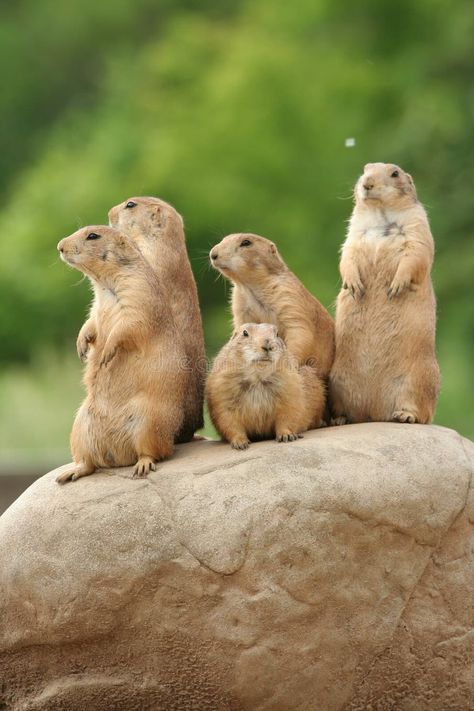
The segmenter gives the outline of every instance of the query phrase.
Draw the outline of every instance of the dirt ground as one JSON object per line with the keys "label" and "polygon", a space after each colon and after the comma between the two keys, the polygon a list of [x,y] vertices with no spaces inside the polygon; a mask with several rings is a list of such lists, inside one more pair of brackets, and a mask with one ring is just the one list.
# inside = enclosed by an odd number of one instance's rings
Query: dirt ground
{"label": "dirt ground", "polygon": [[15,499],[19,497],[22,492],[29,486],[30,486],[37,477],[37,475],[27,474],[17,474],[13,475],[0,475],[0,516]]}

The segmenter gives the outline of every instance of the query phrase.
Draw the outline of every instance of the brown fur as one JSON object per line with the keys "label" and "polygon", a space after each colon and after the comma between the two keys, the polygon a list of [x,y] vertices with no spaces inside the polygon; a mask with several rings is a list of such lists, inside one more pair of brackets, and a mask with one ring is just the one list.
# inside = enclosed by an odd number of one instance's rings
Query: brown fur
{"label": "brown fur", "polygon": [[260,324],[248,323],[241,326],[217,356],[207,380],[206,393],[210,416],[218,432],[236,449],[246,449],[250,440],[276,437],[279,442],[293,441],[309,428],[319,426],[323,414],[325,399],[324,389],[315,371],[310,366],[299,366],[296,359],[290,355],[275,326],[267,323]]}
{"label": "brown fur", "polygon": [[[133,197],[112,208],[109,212],[109,221],[112,227],[119,229],[133,239],[155,271],[162,287],[168,297],[179,337],[183,343],[186,359],[179,365],[187,374],[184,421],[177,440],[183,442],[192,439],[194,432],[203,426],[203,405],[206,362],[202,323],[197,290],[186,248],[183,221],[181,217],[173,207],[160,199],[152,197]],[[133,207],[126,207],[130,202],[137,204]]]}
{"label": "brown fur", "polygon": [[433,417],[439,389],[439,370],[435,355],[435,300],[430,274],[434,253],[434,244],[425,210],[418,201],[412,178],[399,167],[391,164],[376,163],[367,165],[355,188],[355,204],[341,256],[340,268],[343,284],[337,302],[336,329],[336,356],[330,379],[330,400],[336,424],[374,420],[429,423]]}
{"label": "brown fur", "polygon": [[[212,265],[233,282],[232,305],[234,328],[240,328],[243,323],[250,322],[275,324],[290,353],[296,357],[300,365],[309,365],[315,368],[323,380],[327,379],[334,357],[334,324],[330,315],[317,299],[312,296],[285,264],[273,242],[253,234],[234,234],[226,237],[212,249],[210,255]],[[251,241],[249,246],[241,246],[247,241]]]}
{"label": "brown fur", "polygon": [[[94,285],[95,299],[91,316],[81,330],[79,341],[88,353],[84,377],[87,395],[76,416],[71,435],[71,447],[74,464],[57,479],[60,483],[92,473],[99,467],[135,465],[134,476],[145,476],[156,462],[171,455],[176,434],[182,427],[185,380],[176,374],[176,364],[184,355],[166,297],[152,269],[131,239],[107,226],[84,227],[58,244],[62,260],[86,274]],[[92,233],[100,235],[99,239],[86,239]]]}

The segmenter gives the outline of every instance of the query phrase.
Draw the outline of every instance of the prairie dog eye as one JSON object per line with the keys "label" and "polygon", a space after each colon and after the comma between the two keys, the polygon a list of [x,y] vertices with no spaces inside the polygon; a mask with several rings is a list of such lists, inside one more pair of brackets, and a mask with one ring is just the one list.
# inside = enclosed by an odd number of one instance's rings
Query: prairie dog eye
{"label": "prairie dog eye", "polygon": [[247,330],[243,330],[242,334],[244,337],[248,337],[249,335]]}
{"label": "prairie dog eye", "polygon": [[126,209],[130,209],[135,207],[137,204],[136,202],[132,201],[128,201],[125,207]]}
{"label": "prairie dog eye", "polygon": [[244,239],[240,244],[241,247],[247,247],[251,245],[253,243],[248,239]]}
{"label": "prairie dog eye", "polygon": [[87,235],[86,240],[95,240],[100,238],[102,236],[94,232],[92,232]]}
{"label": "prairie dog eye", "polygon": [[391,175],[392,178],[396,178],[399,177],[399,172],[398,170],[394,170]]}

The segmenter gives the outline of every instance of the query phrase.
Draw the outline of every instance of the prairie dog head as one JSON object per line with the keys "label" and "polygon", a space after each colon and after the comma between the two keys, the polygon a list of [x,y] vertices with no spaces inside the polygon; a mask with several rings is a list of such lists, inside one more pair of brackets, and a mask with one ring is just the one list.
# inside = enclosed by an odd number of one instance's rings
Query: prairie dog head
{"label": "prairie dog head", "polygon": [[230,343],[237,351],[247,366],[251,366],[258,365],[263,367],[267,366],[271,367],[276,365],[286,353],[286,347],[283,341],[278,334],[277,327],[271,324],[265,323],[258,324],[254,323],[246,323],[237,329],[234,333]]}
{"label": "prairie dog head", "polygon": [[102,225],[94,225],[82,228],[60,241],[57,246],[61,259],[67,264],[100,282],[115,274],[124,267],[135,262],[140,258],[140,254],[136,246],[122,233],[108,226]]}
{"label": "prairie dog head", "polygon": [[170,205],[159,198],[151,197],[132,197],[111,208],[108,214],[110,226],[123,232],[131,237],[139,247],[146,258],[151,262],[159,258],[159,247],[165,240],[167,245],[173,247],[177,243],[184,244],[184,235],[183,220],[177,211]]}
{"label": "prairie dog head", "polygon": [[225,276],[234,281],[255,281],[260,276],[279,272],[285,266],[274,243],[263,237],[249,233],[235,233],[227,236],[210,250],[210,259],[212,266],[218,270]]}
{"label": "prairie dog head", "polygon": [[395,164],[377,163],[367,163],[364,168],[364,172],[357,181],[355,188],[355,199],[357,205],[362,205],[368,208],[389,208],[398,209],[413,204],[417,199],[416,190],[412,177]]}

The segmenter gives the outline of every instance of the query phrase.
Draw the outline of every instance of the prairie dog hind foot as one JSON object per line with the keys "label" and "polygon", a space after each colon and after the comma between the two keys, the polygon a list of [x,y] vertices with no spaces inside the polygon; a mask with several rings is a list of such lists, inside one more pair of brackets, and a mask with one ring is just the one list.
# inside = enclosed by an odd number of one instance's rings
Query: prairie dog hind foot
{"label": "prairie dog hind foot", "polygon": [[70,480],[70,481],[74,481],[84,476],[90,475],[96,470],[95,466],[91,464],[81,463],[72,463],[66,470],[56,477],[56,483],[63,484]]}
{"label": "prairie dog hind foot", "polygon": [[345,416],[340,416],[331,419],[331,426],[340,426],[344,425],[348,423],[348,418]]}
{"label": "prairie dog hind foot", "polygon": [[290,430],[282,430],[276,433],[276,438],[277,442],[281,443],[285,443],[295,441],[303,437],[303,435],[294,432]]}
{"label": "prairie dog hind foot", "polygon": [[408,423],[412,424],[418,421],[417,415],[411,411],[401,409],[403,410],[398,410],[394,412],[391,419],[396,422],[404,423]]}

